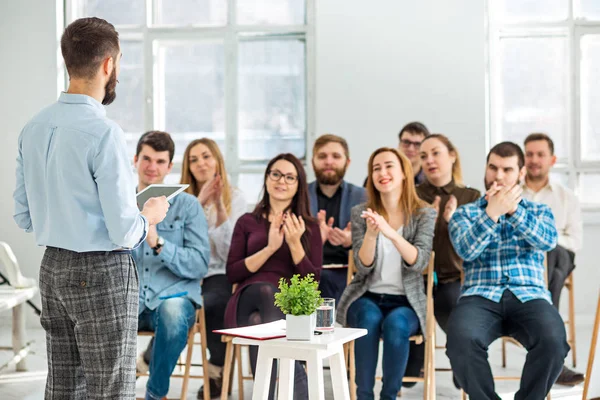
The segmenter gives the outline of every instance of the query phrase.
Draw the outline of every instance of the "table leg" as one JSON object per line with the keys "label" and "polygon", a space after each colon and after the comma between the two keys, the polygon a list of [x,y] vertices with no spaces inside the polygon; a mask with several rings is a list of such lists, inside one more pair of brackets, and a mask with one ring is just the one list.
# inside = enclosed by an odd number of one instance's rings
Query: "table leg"
{"label": "table leg", "polygon": [[330,363],[330,370],[331,374],[334,397],[335,400],[350,400],[349,390],[348,385],[348,381],[346,377],[346,373],[345,362],[343,354],[343,349],[340,345],[339,351],[331,356],[329,357]]}
{"label": "table leg", "polygon": [[258,352],[256,371],[254,379],[254,385],[253,389],[252,400],[267,400],[269,392],[271,374],[273,359],[266,349],[259,347]]}
{"label": "table leg", "polygon": [[324,400],[324,391],[323,368],[323,361],[318,352],[314,351],[307,359],[307,372],[308,376],[309,396],[309,400]]}
{"label": "table leg", "polygon": [[[13,308],[13,319],[12,324],[13,328],[12,337],[13,350],[15,355],[19,354],[19,353],[25,345],[26,340],[25,335],[26,330],[25,325],[25,315],[23,311],[23,304],[19,304]],[[17,371],[25,371],[27,370],[25,357],[17,363],[16,368]]]}
{"label": "table leg", "polygon": [[294,376],[295,360],[283,358],[279,360],[279,382],[278,399],[280,400],[293,399],[294,380]]}

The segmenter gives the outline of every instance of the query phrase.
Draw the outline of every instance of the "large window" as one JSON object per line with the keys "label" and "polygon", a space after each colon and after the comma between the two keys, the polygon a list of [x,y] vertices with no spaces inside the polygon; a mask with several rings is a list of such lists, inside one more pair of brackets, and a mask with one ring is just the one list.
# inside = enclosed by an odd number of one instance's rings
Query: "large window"
{"label": "large window", "polygon": [[554,178],[563,182],[576,191],[585,208],[600,208],[600,0],[488,0],[489,36],[490,139],[492,144],[505,140],[511,140],[521,144],[528,134],[534,132],[546,132],[554,139],[558,160],[557,165],[554,169]]}
{"label": "large window", "polygon": [[167,181],[172,182],[179,180],[183,152],[190,141],[203,137],[212,138],[220,145],[233,183],[242,189],[251,204],[257,199],[266,161],[281,152],[290,152],[303,159],[306,155],[307,143],[314,135],[313,89],[314,81],[314,0],[66,0],[66,24],[84,15],[101,17],[114,24],[120,35],[123,56],[116,101],[106,109],[108,116],[118,122],[125,132],[131,157],[140,134],[149,130],[165,130],[173,136],[176,144],[175,167]]}

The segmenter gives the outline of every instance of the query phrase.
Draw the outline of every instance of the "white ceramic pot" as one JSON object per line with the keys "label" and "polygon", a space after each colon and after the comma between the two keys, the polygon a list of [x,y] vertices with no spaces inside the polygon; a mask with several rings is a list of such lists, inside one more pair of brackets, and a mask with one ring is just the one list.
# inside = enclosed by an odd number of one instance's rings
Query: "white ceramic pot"
{"label": "white ceramic pot", "polygon": [[314,331],[316,327],[316,314],[314,313],[310,315],[293,316],[295,315],[286,315],[286,338],[289,340],[302,340],[309,341],[312,339]]}

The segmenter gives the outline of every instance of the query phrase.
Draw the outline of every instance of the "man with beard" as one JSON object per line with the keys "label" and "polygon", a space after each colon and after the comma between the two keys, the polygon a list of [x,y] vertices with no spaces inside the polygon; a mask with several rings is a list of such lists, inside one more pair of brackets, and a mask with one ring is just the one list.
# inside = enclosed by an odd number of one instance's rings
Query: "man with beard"
{"label": "man with beard", "polygon": [[343,178],[350,163],[348,144],[344,138],[330,134],[325,134],[317,139],[313,147],[312,165],[316,176],[316,181],[309,183],[309,194],[311,206],[311,213],[318,218],[323,242],[323,268],[319,287],[322,297],[335,298],[337,304],[346,285],[347,275],[348,252],[352,245],[350,222],[350,213],[352,207],[367,200],[365,189],[346,182]]}
{"label": "man with beard", "polygon": [[75,21],[67,27],[61,39],[61,49],[70,79],[68,91],[61,94],[57,102],[38,113],[23,129],[18,141],[14,220],[26,232],[35,232],[37,244],[46,247],[40,270],[40,290],[42,302],[41,322],[47,337],[48,374],[45,397],[49,399],[67,398],[122,399],[135,397],[135,364],[138,306],[138,280],[131,252],[144,241],[150,227],[162,221],[169,207],[166,197],[148,199],[140,214],[136,204],[134,180],[126,150],[123,132],[116,123],[106,118],[104,107],[114,100],[121,55],[118,34],[112,25],[100,18],[83,18]]}
{"label": "man with beard", "polygon": [[[556,226],[558,233],[558,245],[547,254],[548,284],[554,306],[559,309],[560,296],[566,279],[575,267],[574,261],[576,252],[581,248],[583,230],[580,205],[578,199],[572,191],[550,178],[549,173],[556,160],[553,141],[549,136],[543,133],[532,133],[524,140],[525,154],[525,164],[527,172],[524,185],[523,197],[531,201],[539,202],[548,205],[551,209],[555,218]],[[584,381],[584,374],[571,370],[565,366],[555,383],[568,386],[574,386]]]}
{"label": "man with beard", "polygon": [[512,336],[522,344],[528,351],[520,382],[520,390],[514,395],[516,400],[545,398],[559,374],[569,349],[564,324],[558,312],[552,305],[545,281],[544,253],[556,247],[558,237],[552,212],[548,206],[523,199],[520,182],[525,175],[524,156],[520,147],[512,142],[503,142],[493,147],[488,155],[485,176],[486,195],[476,201],[459,207],[451,218],[449,225],[450,239],[457,253],[463,260],[464,280],[459,301],[449,318],[447,336],[447,352],[456,380],[472,399],[498,399],[488,359],[488,346],[500,336]]}

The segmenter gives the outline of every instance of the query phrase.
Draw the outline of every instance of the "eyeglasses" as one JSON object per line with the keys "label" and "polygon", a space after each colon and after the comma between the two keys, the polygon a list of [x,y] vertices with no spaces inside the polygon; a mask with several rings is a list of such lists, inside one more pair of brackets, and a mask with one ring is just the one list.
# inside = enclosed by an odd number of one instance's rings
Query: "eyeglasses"
{"label": "eyeglasses", "polygon": [[286,184],[290,185],[296,183],[298,178],[296,175],[288,174],[284,174],[281,172],[277,170],[270,170],[268,173],[269,178],[274,181],[276,182],[280,180],[283,177]]}
{"label": "eyeglasses", "polygon": [[405,139],[401,139],[400,142],[403,147],[408,148],[412,146],[413,146],[417,149],[419,149],[422,142],[415,142]]}

